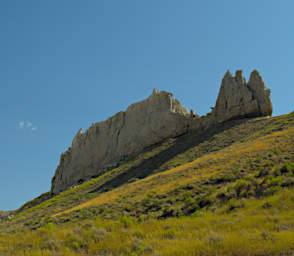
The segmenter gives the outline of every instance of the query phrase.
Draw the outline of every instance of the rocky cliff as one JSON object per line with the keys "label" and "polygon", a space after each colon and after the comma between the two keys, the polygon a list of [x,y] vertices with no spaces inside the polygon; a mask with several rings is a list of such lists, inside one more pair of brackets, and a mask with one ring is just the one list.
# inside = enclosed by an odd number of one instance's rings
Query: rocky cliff
{"label": "rocky cliff", "polygon": [[211,113],[199,118],[193,111],[190,112],[181,105],[178,100],[174,99],[171,93],[160,91],[155,89],[150,97],[142,101],[129,106],[125,112],[120,112],[103,122],[95,123],[84,133],[80,129],[74,138],[71,146],[66,152],[62,154],[59,165],[52,180],[52,185],[51,192],[55,194],[92,177],[99,175],[107,169],[116,166],[121,162],[127,159],[130,155],[137,154],[145,148],[166,138],[183,134],[193,129],[205,129],[213,125],[230,120],[247,117],[267,116],[272,114],[272,106],[270,98],[270,90],[266,88],[263,80],[257,71],[252,71],[248,84],[242,75],[242,71],[237,71],[235,77],[228,71],[223,78],[216,104]]}
{"label": "rocky cliff", "polygon": [[80,129],[74,138],[71,146],[68,151],[62,154],[60,162],[52,182],[52,192],[57,193],[67,188],[72,185],[90,178],[101,173],[105,167],[115,166],[129,156],[137,153],[143,150],[144,148],[170,136],[174,136],[187,131],[189,121],[190,121],[188,110],[183,107],[177,100],[172,97],[172,94],[154,89],[152,95],[147,99],[129,106],[125,112],[120,112],[105,121],[94,124],[84,133]]}
{"label": "rocky cliff", "polygon": [[249,117],[266,116],[272,114],[272,106],[270,98],[270,90],[266,87],[264,82],[259,73],[255,70],[251,73],[250,78],[248,83],[246,83],[245,79],[242,75],[242,71],[238,69],[234,78],[228,70],[222,81],[221,88],[217,100],[216,105],[212,112],[217,122],[221,122],[229,120],[234,119],[245,117]]}

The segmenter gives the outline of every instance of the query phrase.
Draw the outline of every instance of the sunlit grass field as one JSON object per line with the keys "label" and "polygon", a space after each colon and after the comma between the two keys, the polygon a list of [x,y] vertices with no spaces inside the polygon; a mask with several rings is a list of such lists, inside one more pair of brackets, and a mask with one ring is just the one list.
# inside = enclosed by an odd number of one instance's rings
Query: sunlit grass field
{"label": "sunlit grass field", "polygon": [[100,176],[43,201],[39,198],[25,204],[12,218],[0,221],[0,255],[237,255],[294,255],[294,113],[272,118],[258,118],[232,122],[208,131],[201,135],[191,133],[178,138],[171,138],[149,148],[118,167]]}
{"label": "sunlit grass field", "polygon": [[92,220],[84,220],[78,223],[64,224],[58,226],[51,223],[37,230],[14,234],[0,238],[1,250],[1,255],[237,255],[294,255],[294,189],[288,189],[262,200],[252,199],[245,199],[242,207],[227,213],[229,205],[224,205],[215,212],[203,212],[202,216],[170,218],[163,220],[154,220],[140,221],[127,216],[116,220],[102,220],[98,217]]}

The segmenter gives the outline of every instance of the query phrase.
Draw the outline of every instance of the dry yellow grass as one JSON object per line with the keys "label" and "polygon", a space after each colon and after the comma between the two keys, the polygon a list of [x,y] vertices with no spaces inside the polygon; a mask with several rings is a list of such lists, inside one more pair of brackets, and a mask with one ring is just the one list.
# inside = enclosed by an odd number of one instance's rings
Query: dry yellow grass
{"label": "dry yellow grass", "polygon": [[[53,223],[36,231],[17,234],[12,234],[5,237],[0,236],[0,255],[41,255],[45,256],[54,255],[124,255],[142,256],[147,255],[166,255],[170,256],[183,255],[199,256],[204,255],[254,256],[259,255],[292,255],[294,240],[294,222],[293,218],[294,210],[294,192],[293,188],[262,200],[252,199],[247,199],[244,208],[230,214],[210,213],[201,217],[170,218],[165,220],[150,220],[140,223],[132,223],[127,227],[119,221],[103,221],[98,218],[92,222],[85,221],[73,224],[67,224],[56,227]],[[269,209],[261,207],[267,202],[273,207]]]}
{"label": "dry yellow grass", "polygon": [[250,156],[257,156],[260,152],[273,150],[278,144],[280,148],[285,150],[292,146],[288,143],[294,136],[294,128],[276,132],[260,138],[253,142],[241,143],[236,143],[216,153],[210,153],[191,162],[161,173],[150,176],[142,180],[137,181],[133,183],[124,185],[111,191],[101,194],[97,197],[70,209],[56,213],[51,217],[56,217],[73,211],[92,206],[99,206],[107,203],[111,203],[123,196],[128,194],[135,193],[133,200],[138,200],[143,198],[146,194],[146,192],[154,191],[157,193],[163,193],[169,191],[177,186],[186,184],[192,181],[204,179],[219,173],[220,170],[232,165],[241,159]]}
{"label": "dry yellow grass", "polygon": [[[105,193],[89,193],[129,169],[136,160],[138,166],[144,156],[140,156],[130,162],[128,167],[121,167],[52,198],[17,215],[5,223],[0,223],[4,228],[0,237],[0,255],[40,255],[45,256],[58,255],[62,256],[85,255],[127,255],[131,256],[158,255],[193,255],[266,256],[294,255],[294,190],[293,185],[282,186],[271,196],[267,194],[258,195],[254,194],[244,197],[235,196],[233,201],[238,204],[232,204],[232,200],[218,200],[217,195],[229,195],[239,181],[258,182],[259,186],[265,180],[265,176],[257,176],[265,170],[273,176],[285,165],[293,162],[294,128],[286,130],[285,124],[294,121],[290,118],[276,122],[280,118],[273,118],[265,125],[254,126],[255,119],[241,129],[251,128],[250,132],[241,134],[238,140],[231,139],[231,134],[238,132],[239,128],[218,134],[219,139],[214,139],[204,142],[205,145],[191,149],[190,153],[183,152],[181,157],[172,158],[170,163],[165,163],[157,169],[161,171],[168,167],[183,163],[187,163],[177,167],[122,186]],[[206,198],[217,201],[208,207],[204,206],[192,213],[187,211],[192,198],[193,205]],[[171,209],[181,210],[182,214],[174,214],[172,219],[162,213]],[[292,171],[277,177],[291,182],[294,178]],[[152,156],[162,151],[155,146],[154,151],[145,153]],[[71,212],[88,207],[90,208],[73,213]],[[221,147],[216,146],[218,142],[223,143]],[[168,218],[161,221],[155,218]],[[190,163],[194,156],[198,158]],[[76,202],[81,203],[75,208]],[[274,132],[281,128],[285,130]]]}

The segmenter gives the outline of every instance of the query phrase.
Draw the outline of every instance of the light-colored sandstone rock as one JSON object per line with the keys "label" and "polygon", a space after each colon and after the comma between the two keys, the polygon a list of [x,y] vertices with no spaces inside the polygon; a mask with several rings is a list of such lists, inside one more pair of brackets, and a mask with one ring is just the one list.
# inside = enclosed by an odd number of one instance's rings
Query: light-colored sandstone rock
{"label": "light-colored sandstone rock", "polygon": [[250,115],[258,115],[258,113],[253,113],[258,110],[258,105],[257,100],[254,99],[251,91],[246,85],[245,79],[242,76],[241,71],[237,71],[235,78],[228,70],[222,81],[221,87],[214,110],[212,112],[217,122],[221,122],[233,119],[237,117],[238,118]]}
{"label": "light-colored sandstone rock", "polygon": [[235,77],[228,71],[223,78],[220,91],[217,99],[216,106],[212,108],[212,112],[200,118],[194,111],[189,111],[182,106],[179,101],[173,98],[171,93],[160,91],[155,89],[150,97],[140,102],[133,104],[124,112],[120,112],[103,122],[95,123],[84,133],[80,129],[74,138],[72,144],[68,151],[62,154],[59,165],[52,180],[52,185],[51,192],[56,194],[68,188],[92,177],[101,174],[106,167],[112,168],[116,166],[131,155],[139,153],[145,148],[158,142],[163,139],[183,134],[189,130],[196,129],[206,129],[216,124],[230,120],[240,118],[272,115],[272,105],[270,99],[270,90],[266,88],[264,82],[257,71],[252,71],[248,85],[242,75],[242,71],[238,70]]}
{"label": "light-colored sandstone rock", "polygon": [[222,81],[221,88],[218,97],[216,105],[212,113],[215,119],[215,122],[222,122],[234,119],[239,119],[243,117],[249,117],[266,116],[272,114],[272,107],[270,97],[270,90],[266,88],[263,80],[259,75],[257,71],[253,71],[251,74],[250,79],[247,85],[245,79],[242,75],[242,70],[237,70],[234,78],[229,71],[225,75]]}
{"label": "light-colored sandstone rock", "polygon": [[100,173],[103,168],[107,166],[114,166],[120,161],[130,155],[138,153],[148,146],[158,142],[165,138],[186,132],[189,124],[191,120],[189,111],[182,106],[179,101],[173,98],[172,94],[154,89],[152,95],[147,99],[129,106],[125,112],[120,112],[105,121],[94,124],[83,134],[81,128],[74,138],[71,148],[61,156],[61,160],[54,177],[52,181],[52,192],[57,193],[71,186]]}
{"label": "light-colored sandstone rock", "polygon": [[253,92],[253,96],[257,101],[258,102],[260,115],[264,116],[273,114],[272,113],[272,105],[270,97],[270,89],[266,88],[265,84],[262,78],[258,72],[258,71],[255,70],[251,73],[250,78],[247,87]]}

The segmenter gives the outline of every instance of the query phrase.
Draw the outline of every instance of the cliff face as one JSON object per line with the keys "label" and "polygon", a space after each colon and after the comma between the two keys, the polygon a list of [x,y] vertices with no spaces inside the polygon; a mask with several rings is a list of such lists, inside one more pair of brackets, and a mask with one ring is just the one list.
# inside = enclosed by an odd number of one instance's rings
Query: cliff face
{"label": "cliff face", "polygon": [[62,155],[54,177],[52,181],[52,192],[57,193],[80,181],[85,180],[95,175],[99,175],[102,169],[108,166],[114,166],[128,156],[139,152],[146,147],[168,137],[177,135],[187,131],[190,119],[188,110],[182,107],[181,103],[172,97],[172,94],[154,89],[152,95],[145,100],[131,105],[125,112],[120,112],[107,120],[93,125],[84,133],[80,130],[74,138],[70,149]]}
{"label": "cliff face", "polygon": [[233,119],[236,119],[244,117],[249,117],[266,116],[272,114],[272,106],[270,98],[270,90],[266,87],[264,82],[259,73],[255,70],[251,73],[250,78],[248,83],[246,83],[245,79],[242,75],[242,71],[238,69],[234,78],[228,70],[222,81],[221,88],[217,100],[216,105],[214,109],[212,114],[213,114],[217,122],[221,122]]}
{"label": "cliff face", "polygon": [[115,166],[132,154],[137,154],[145,148],[160,141],[162,139],[183,134],[192,129],[205,129],[215,124],[244,117],[266,116],[272,114],[272,107],[270,99],[270,90],[266,88],[264,82],[256,70],[252,72],[248,83],[246,83],[241,71],[237,71],[235,78],[228,71],[223,79],[215,108],[206,116],[199,118],[191,112],[186,109],[169,93],[162,91],[154,90],[151,96],[145,100],[131,105],[125,112],[120,112],[105,121],[94,124],[84,133],[80,129],[74,138],[71,146],[66,152],[62,154],[59,165],[52,180],[52,185],[51,192],[55,194],[92,177],[101,174],[105,168]]}

